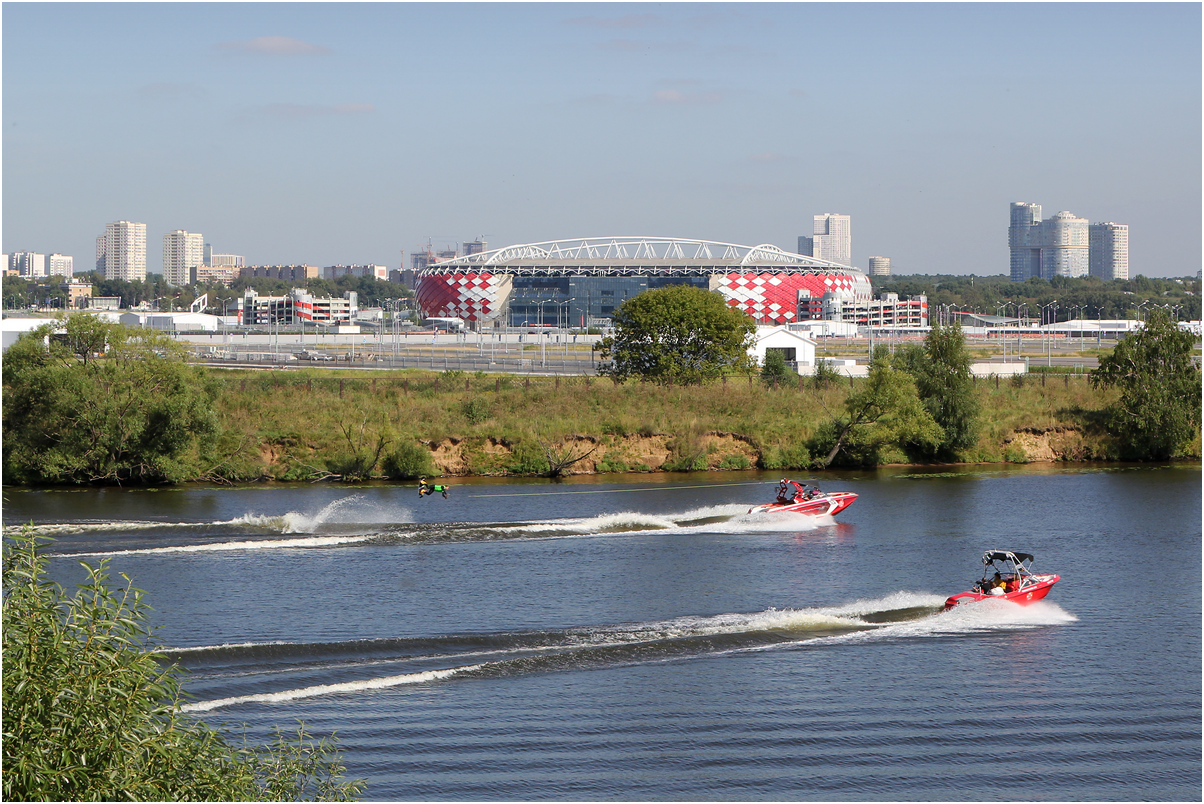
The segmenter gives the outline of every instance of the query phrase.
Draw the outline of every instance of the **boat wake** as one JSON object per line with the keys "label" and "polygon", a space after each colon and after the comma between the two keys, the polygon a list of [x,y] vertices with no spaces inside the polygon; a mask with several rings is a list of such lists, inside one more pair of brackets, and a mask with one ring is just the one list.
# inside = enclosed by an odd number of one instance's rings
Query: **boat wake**
{"label": "boat wake", "polygon": [[189,670],[191,693],[205,699],[185,705],[185,711],[198,712],[245,704],[275,704],[327,695],[350,694],[464,678],[494,678],[521,674],[607,668],[719,657],[739,653],[788,649],[815,649],[873,641],[959,636],[1057,626],[1077,619],[1048,601],[1025,607],[1002,602],[942,612],[944,597],[928,593],[900,591],[879,599],[861,600],[836,606],[683,617],[662,621],[552,630],[353,640],[321,643],[248,643],[168,649],[165,657]]}
{"label": "boat wake", "polygon": [[[81,557],[210,553],[249,550],[325,548],[352,546],[410,545],[583,537],[653,531],[683,533],[801,533],[833,524],[832,518],[785,513],[772,516],[748,514],[745,503],[708,506],[676,513],[650,514],[634,511],[622,511],[587,517],[511,522],[412,522],[412,512],[404,506],[359,506],[355,497],[337,500],[315,513],[290,512],[279,515],[248,513],[230,520],[207,522],[118,522],[45,524],[29,526],[34,534],[57,540],[49,555]],[[107,550],[94,549],[98,538],[111,545]],[[23,528],[5,528],[6,534]]]}

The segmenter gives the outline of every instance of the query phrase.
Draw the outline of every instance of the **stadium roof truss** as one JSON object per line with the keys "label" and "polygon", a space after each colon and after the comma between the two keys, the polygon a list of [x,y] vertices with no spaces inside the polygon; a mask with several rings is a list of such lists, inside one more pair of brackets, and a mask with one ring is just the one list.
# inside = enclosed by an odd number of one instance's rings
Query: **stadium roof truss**
{"label": "stadium roof truss", "polygon": [[655,272],[661,274],[712,274],[754,270],[766,273],[795,273],[811,271],[858,271],[843,264],[788,252],[769,244],[753,246],[693,239],[653,237],[604,237],[560,240],[509,246],[433,263],[420,270],[418,276],[494,270],[517,275],[571,275],[586,272],[599,275],[638,275]]}

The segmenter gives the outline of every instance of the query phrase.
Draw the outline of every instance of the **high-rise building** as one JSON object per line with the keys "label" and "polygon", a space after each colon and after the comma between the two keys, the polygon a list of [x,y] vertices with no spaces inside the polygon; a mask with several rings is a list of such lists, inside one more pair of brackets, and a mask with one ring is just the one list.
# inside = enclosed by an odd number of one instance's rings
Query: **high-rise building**
{"label": "high-rise building", "polygon": [[1087,275],[1089,266],[1089,244],[1088,221],[1065,210],[1044,221],[1040,220],[1041,206],[1036,204],[1012,203],[1009,228],[1010,276],[1012,281],[1021,282],[1035,276],[1049,280],[1056,276],[1080,277]]}
{"label": "high-rise building", "polygon": [[809,256],[851,266],[851,219],[849,215],[825,213],[813,217],[813,237],[800,236],[798,243],[798,254]]}
{"label": "high-rise building", "polygon": [[877,256],[870,256],[868,260],[869,276],[874,276],[889,277],[891,272],[891,263],[889,257]]}
{"label": "high-rise building", "polygon": [[46,271],[49,276],[61,276],[69,279],[74,275],[73,262],[74,257],[55,253],[47,255],[46,264]]}
{"label": "high-rise building", "polygon": [[1016,202],[1011,204],[1008,238],[1010,253],[1010,279],[1014,282],[1022,282],[1033,276],[1040,276],[1040,246],[1036,228],[1040,222],[1042,207],[1038,204]]}
{"label": "high-rise building", "polygon": [[166,283],[176,286],[190,285],[193,269],[204,265],[204,240],[201,234],[188,232],[184,230],[176,230],[163,235],[163,275]]}
{"label": "high-rise building", "polygon": [[114,279],[128,281],[143,281],[146,277],[146,224],[127,221],[120,221],[107,224],[105,232],[97,238],[96,259],[97,271],[106,279]]}
{"label": "high-rise building", "polygon": [[1050,280],[1055,276],[1082,277],[1088,275],[1089,261],[1089,223],[1087,219],[1078,217],[1068,211],[1061,211],[1051,218],[1042,222],[1041,275],[1043,279]]}
{"label": "high-rise building", "polygon": [[1128,259],[1128,225],[1109,222],[1089,224],[1089,274],[1106,281],[1116,279],[1127,280],[1129,276]]}
{"label": "high-rise building", "polygon": [[14,252],[8,256],[8,269],[17,272],[19,276],[30,278],[46,276],[45,254],[33,252]]}

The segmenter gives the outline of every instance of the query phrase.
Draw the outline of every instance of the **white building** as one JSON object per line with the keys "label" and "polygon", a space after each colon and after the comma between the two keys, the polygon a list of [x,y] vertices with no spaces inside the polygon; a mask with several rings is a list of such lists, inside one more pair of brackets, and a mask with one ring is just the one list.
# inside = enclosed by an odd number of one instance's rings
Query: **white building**
{"label": "white building", "polygon": [[793,331],[785,324],[771,327],[758,326],[748,353],[759,365],[763,365],[768,351],[780,351],[787,362],[798,374],[812,374],[815,363],[816,342],[805,333]]}
{"label": "white building", "polygon": [[851,266],[851,216],[842,214],[824,213],[813,217],[813,237],[799,236],[798,254],[809,256]]}
{"label": "white building", "polygon": [[869,275],[887,277],[891,275],[891,262],[889,257],[879,256],[869,256],[868,261]]}
{"label": "white building", "polygon": [[1068,211],[1061,211],[1051,218],[1043,221],[1040,228],[1041,248],[1040,264],[1042,279],[1051,280],[1054,276],[1083,277],[1089,273],[1089,223],[1087,219],[1078,217]]}
{"label": "white building", "polygon": [[127,221],[120,221],[107,224],[105,232],[96,239],[96,270],[106,279],[115,279],[127,281],[143,281],[146,277],[146,224]]}
{"label": "white building", "polygon": [[61,276],[69,279],[74,276],[73,257],[55,253],[47,255],[46,266],[47,275],[52,276]]}
{"label": "white building", "polygon": [[8,269],[17,271],[20,276],[27,278],[46,277],[46,255],[34,252],[13,252],[8,259]]}
{"label": "white building", "polygon": [[193,269],[204,265],[204,243],[202,234],[188,232],[184,230],[176,230],[163,235],[163,278],[169,285],[184,286],[190,283]]}
{"label": "white building", "polygon": [[1116,279],[1125,280],[1129,279],[1128,250],[1128,225],[1109,222],[1089,224],[1089,274],[1106,281]]}
{"label": "white building", "polygon": [[121,315],[119,321],[125,325],[157,330],[169,333],[188,331],[195,332],[214,332],[218,331],[219,317],[207,314],[188,312],[162,313],[137,312],[133,311]]}
{"label": "white building", "polygon": [[[1010,277],[1013,282],[1022,282],[1032,277],[1039,277],[1050,281],[1054,276],[1082,277],[1087,275],[1091,269],[1092,237],[1088,220],[1065,210],[1046,220],[1040,220],[1041,204],[1012,203],[1009,229]],[[1124,272],[1127,277],[1127,226],[1124,226]],[[1114,270],[1119,267],[1114,258],[1108,262]],[[1099,224],[1119,228],[1120,224]]]}

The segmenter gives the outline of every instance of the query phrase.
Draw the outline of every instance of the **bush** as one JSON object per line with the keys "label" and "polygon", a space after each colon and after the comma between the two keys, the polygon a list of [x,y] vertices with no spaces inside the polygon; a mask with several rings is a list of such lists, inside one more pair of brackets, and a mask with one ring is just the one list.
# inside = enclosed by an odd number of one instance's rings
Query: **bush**
{"label": "bush", "polygon": [[385,455],[382,461],[382,470],[389,479],[412,480],[426,476],[433,476],[438,474],[429,449],[420,444],[410,440],[402,440],[396,447]]}
{"label": "bush", "polygon": [[480,424],[488,419],[491,414],[488,406],[483,400],[476,398],[462,401],[461,410],[468,422],[472,425]]}
{"label": "bush", "polygon": [[812,380],[812,387],[817,390],[822,389],[826,389],[840,380],[841,376],[829,360],[818,359],[816,363],[815,370]]}
{"label": "bush", "polygon": [[126,586],[112,588],[104,560],[95,568],[85,564],[87,579],[72,598],[46,577],[47,559],[41,555],[37,536],[21,532],[3,545],[3,796],[5,800],[295,800],[307,795],[329,800],[346,800],[362,791],[362,781],[341,781],[344,770],[333,738],[314,743],[301,725],[294,739],[277,730],[275,744],[262,748],[234,747],[227,734],[181,715],[180,673],[152,646],[142,593],[122,574]]}
{"label": "bush", "polygon": [[785,384],[790,381],[792,373],[781,349],[767,349],[761,372],[761,378],[766,386],[774,387]]}

